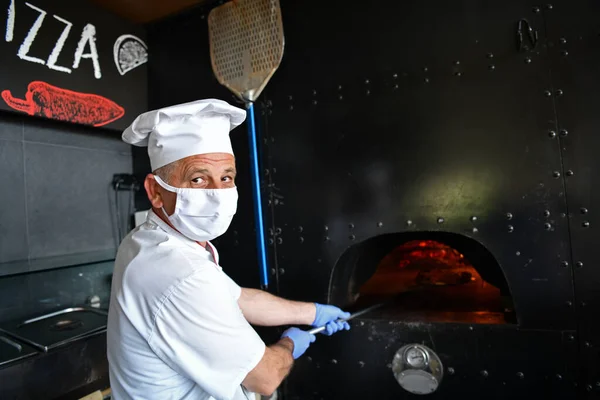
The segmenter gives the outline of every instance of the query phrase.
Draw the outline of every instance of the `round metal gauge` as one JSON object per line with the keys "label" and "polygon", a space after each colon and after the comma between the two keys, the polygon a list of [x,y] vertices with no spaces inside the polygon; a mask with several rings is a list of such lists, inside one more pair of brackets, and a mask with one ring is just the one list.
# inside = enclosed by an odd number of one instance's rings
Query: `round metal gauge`
{"label": "round metal gauge", "polygon": [[418,346],[413,346],[406,349],[405,354],[404,354],[406,362],[410,367],[418,369],[422,369],[426,367],[428,363],[428,359],[427,354],[423,349]]}
{"label": "round metal gauge", "polygon": [[443,376],[443,367],[439,358],[435,352],[426,346],[419,344],[409,344],[399,349],[395,355],[392,364],[392,370],[396,379],[402,388],[411,393],[423,395],[430,394],[436,391],[440,384]]}

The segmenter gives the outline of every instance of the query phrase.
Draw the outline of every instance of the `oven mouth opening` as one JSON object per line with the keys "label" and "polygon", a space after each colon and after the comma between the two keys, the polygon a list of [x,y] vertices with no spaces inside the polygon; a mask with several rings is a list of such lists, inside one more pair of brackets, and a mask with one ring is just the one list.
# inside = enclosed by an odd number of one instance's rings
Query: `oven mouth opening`
{"label": "oven mouth opening", "polygon": [[332,273],[329,292],[329,303],[357,310],[382,302],[390,303],[364,317],[371,319],[480,324],[517,324],[517,319],[508,285],[500,265],[489,251],[482,244],[466,236],[444,232],[393,233],[372,238],[347,250],[338,261]]}

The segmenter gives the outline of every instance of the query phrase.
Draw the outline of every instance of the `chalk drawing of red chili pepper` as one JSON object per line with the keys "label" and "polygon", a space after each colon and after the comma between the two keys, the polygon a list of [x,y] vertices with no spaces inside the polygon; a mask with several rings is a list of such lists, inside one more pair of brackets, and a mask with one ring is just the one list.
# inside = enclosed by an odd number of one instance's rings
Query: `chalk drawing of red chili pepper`
{"label": "chalk drawing of red chili pepper", "polygon": [[122,117],[125,113],[124,109],[113,101],[99,95],[82,93],[60,88],[41,81],[34,81],[28,84],[28,90],[25,96],[25,100],[14,98],[9,90],[2,91],[1,95],[5,102],[13,109],[32,115],[41,116],[53,119],[91,125],[98,127],[108,124]]}

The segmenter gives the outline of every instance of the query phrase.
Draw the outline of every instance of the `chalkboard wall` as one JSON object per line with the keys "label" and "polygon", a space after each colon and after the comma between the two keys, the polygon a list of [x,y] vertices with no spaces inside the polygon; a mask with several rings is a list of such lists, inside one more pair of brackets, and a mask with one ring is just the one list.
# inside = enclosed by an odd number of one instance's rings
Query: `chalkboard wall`
{"label": "chalkboard wall", "polygon": [[129,23],[84,1],[52,0],[0,0],[0,109],[48,118],[95,126],[104,126],[110,129],[121,130],[128,126],[137,115],[146,110],[147,100],[146,64],[148,59],[148,51],[143,28]]}

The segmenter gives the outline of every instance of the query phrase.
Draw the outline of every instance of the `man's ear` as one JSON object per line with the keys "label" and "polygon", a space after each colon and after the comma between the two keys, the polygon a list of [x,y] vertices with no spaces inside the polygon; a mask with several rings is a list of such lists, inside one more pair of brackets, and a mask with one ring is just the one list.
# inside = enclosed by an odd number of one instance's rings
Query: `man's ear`
{"label": "man's ear", "polygon": [[149,200],[154,208],[160,209],[163,205],[163,201],[159,190],[159,186],[155,179],[153,174],[148,174],[144,181],[144,186]]}

